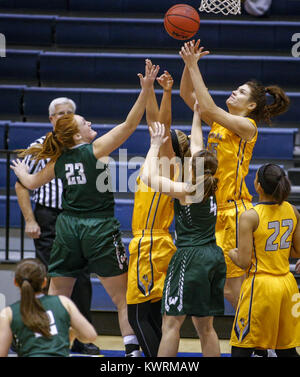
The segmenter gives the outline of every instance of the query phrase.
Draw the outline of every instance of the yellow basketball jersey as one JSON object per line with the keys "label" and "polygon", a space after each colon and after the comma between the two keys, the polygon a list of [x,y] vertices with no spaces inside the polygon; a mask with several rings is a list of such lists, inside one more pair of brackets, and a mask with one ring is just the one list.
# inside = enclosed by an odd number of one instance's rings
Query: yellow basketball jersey
{"label": "yellow basketball jersey", "polygon": [[164,194],[156,192],[152,189],[143,183],[138,175],[137,182],[137,190],[135,194],[133,215],[132,218],[132,231],[134,235],[137,232],[144,230],[155,230],[166,231],[168,232],[174,216],[174,208],[172,198]]}
{"label": "yellow basketball jersey", "polygon": [[137,189],[135,193],[134,207],[132,219],[132,232],[134,237],[129,244],[129,251],[130,255],[129,260],[127,299],[127,304],[138,304],[149,300],[153,302],[160,300],[162,297],[165,278],[170,260],[176,250],[169,228],[172,223],[174,215],[174,206],[171,197],[155,191],[144,184],[138,175],[137,182]]}
{"label": "yellow basketball jersey", "polygon": [[[217,123],[214,122],[209,133],[207,147],[217,154],[218,162],[218,168],[215,176],[219,179],[217,192],[216,193],[216,198],[218,205],[224,204],[230,200],[238,200],[242,199],[251,201],[252,197],[247,188],[245,182],[245,178],[248,174],[249,166],[252,156],[253,149],[257,139],[257,131],[253,138],[249,141],[244,140],[236,134]],[[255,121],[249,118],[248,119],[253,123],[255,127],[257,127]]]}
{"label": "yellow basketball jersey", "polygon": [[265,273],[275,275],[282,275],[287,274],[290,270],[289,260],[293,234],[297,223],[297,219],[292,206],[288,202],[284,202],[280,205],[273,202],[268,202],[264,203],[258,203],[254,208],[259,217],[259,223],[258,227],[254,233],[254,240],[251,265],[248,273]]}

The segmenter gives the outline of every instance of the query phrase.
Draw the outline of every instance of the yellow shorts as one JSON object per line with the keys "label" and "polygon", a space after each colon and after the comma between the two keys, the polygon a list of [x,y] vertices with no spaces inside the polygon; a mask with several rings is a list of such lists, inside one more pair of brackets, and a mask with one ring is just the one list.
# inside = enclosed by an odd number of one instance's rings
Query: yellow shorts
{"label": "yellow shorts", "polygon": [[171,259],[176,250],[174,243],[170,234],[165,232],[154,231],[151,236],[147,230],[145,234],[136,232],[129,245],[129,261],[128,276],[127,299],[127,304],[135,304],[142,303],[146,301],[150,301],[154,302],[162,299],[163,289],[168,266]]}
{"label": "yellow shorts", "polygon": [[245,271],[240,268],[233,263],[230,258],[228,254],[229,250],[237,247],[238,231],[238,221],[241,214],[245,211],[254,207],[251,202],[243,200],[234,201],[227,203],[224,205],[218,205],[218,209],[216,227],[216,241],[217,245],[221,247],[223,251],[227,268],[226,278],[238,277],[244,275]]}
{"label": "yellow shorts", "polygon": [[292,348],[300,346],[300,296],[298,287],[295,279],[291,272],[286,274],[278,276],[266,274],[252,274],[242,284],[239,301],[231,334],[230,345],[244,348],[285,349]]}

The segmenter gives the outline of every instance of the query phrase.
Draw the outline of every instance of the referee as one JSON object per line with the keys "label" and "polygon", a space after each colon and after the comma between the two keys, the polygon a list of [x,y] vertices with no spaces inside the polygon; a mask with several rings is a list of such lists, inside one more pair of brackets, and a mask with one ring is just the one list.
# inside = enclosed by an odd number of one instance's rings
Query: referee
{"label": "referee", "polygon": [[[40,259],[47,268],[48,266],[53,242],[55,238],[55,227],[57,216],[62,212],[62,182],[55,178],[50,182],[36,190],[33,191],[33,200],[35,203],[35,210],[32,209],[30,195],[29,191],[18,180],[15,186],[18,202],[25,220],[25,233],[34,241],[36,253],[36,257]],[[86,268],[82,273],[76,282],[71,297],[83,315],[91,322],[91,317],[90,310],[92,294],[92,288],[90,280],[90,276]],[[53,99],[49,106],[49,119],[53,126],[60,117],[66,114],[75,113],[76,109],[75,103],[70,99],[63,97]],[[93,344],[83,344],[76,339],[73,344],[72,351],[78,353],[95,355],[100,353],[99,348]],[[44,168],[48,161],[44,160],[37,162],[30,160],[30,156],[26,156],[25,160],[29,168],[29,173],[34,174]],[[30,144],[42,144],[47,136],[43,136]]]}

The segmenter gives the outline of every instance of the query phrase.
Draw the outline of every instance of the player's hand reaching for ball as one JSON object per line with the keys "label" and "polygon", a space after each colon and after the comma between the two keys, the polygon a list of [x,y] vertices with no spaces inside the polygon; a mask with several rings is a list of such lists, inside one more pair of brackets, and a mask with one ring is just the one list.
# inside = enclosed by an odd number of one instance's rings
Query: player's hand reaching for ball
{"label": "player's hand reaching for ball", "polygon": [[174,81],[172,76],[171,75],[168,71],[164,71],[164,73],[160,76],[157,79],[158,82],[165,92],[166,91],[171,91],[173,86]]}
{"label": "player's hand reaching for ball", "polygon": [[145,69],[145,73],[144,77],[141,73],[138,73],[138,76],[140,80],[140,84],[143,90],[144,89],[148,89],[152,87],[154,82],[156,78],[160,68],[159,65],[153,65],[151,61],[152,60],[146,59]]}
{"label": "player's hand reaching for ball", "polygon": [[196,44],[194,40],[193,39],[192,41],[186,42],[182,47],[179,53],[182,58],[187,66],[190,66],[198,62],[198,60],[207,55],[211,52],[204,50],[204,47],[199,47],[200,45],[200,40],[197,40]]}
{"label": "player's hand reaching for ball", "polygon": [[167,135],[165,138],[165,126],[159,122],[154,122],[151,128],[149,128],[150,133],[151,137],[151,147],[155,146],[158,147],[159,147],[167,141],[168,137]]}

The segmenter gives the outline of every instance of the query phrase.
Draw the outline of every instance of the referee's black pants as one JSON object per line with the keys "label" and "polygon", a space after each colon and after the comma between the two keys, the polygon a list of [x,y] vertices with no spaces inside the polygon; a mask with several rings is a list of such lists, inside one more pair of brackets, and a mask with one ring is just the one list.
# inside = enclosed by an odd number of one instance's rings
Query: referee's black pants
{"label": "referee's black pants", "polygon": [[[61,210],[49,208],[38,204],[37,203],[34,212],[36,220],[39,225],[41,230],[41,234],[39,238],[34,240],[36,252],[36,257],[42,261],[47,268],[48,266],[52,247],[55,236],[55,225],[57,217],[61,212]],[[91,306],[92,292],[92,288],[90,279],[90,275],[86,267],[77,279],[73,289],[71,298],[77,306],[80,311],[90,323],[92,321],[90,308]]]}

